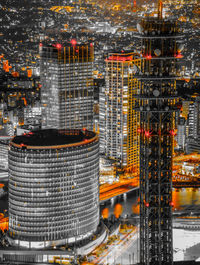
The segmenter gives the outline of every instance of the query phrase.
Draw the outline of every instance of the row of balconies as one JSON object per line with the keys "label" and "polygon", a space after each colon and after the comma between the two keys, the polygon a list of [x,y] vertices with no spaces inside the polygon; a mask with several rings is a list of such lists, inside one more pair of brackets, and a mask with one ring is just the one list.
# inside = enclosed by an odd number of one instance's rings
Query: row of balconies
{"label": "row of balconies", "polygon": [[[97,202],[98,201],[98,197],[99,191],[94,189],[94,190],[93,194],[88,194],[88,191],[87,191],[81,195],[83,196],[78,196],[77,193],[75,194],[65,192],[59,193],[55,193],[54,195],[55,199],[59,200],[65,198],[65,200],[68,196],[68,200],[65,201],[66,206],[70,206],[73,207],[73,203],[74,205],[79,204],[85,202],[85,203],[91,200],[94,200],[94,197],[97,198]],[[23,203],[26,200],[31,200],[32,198],[31,194],[29,193],[21,193],[21,199]],[[20,193],[17,192],[12,190],[10,193],[13,199],[14,199],[13,201],[14,203],[14,200],[19,200],[20,196],[19,198]],[[42,199],[43,198],[45,198],[47,201],[49,197],[46,196],[46,190],[45,192],[37,194],[37,197]],[[14,209],[12,206],[12,202],[11,204],[11,209],[14,210]],[[42,195],[43,197],[40,196]],[[83,199],[84,197],[84,201]],[[18,196],[15,196],[16,195]],[[19,216],[19,213],[18,214]]]}
{"label": "row of balconies", "polygon": [[[90,183],[92,182],[85,183],[80,186],[79,183],[76,186],[74,183],[67,187],[67,189],[61,186],[59,186],[55,188],[54,186],[52,192],[56,198],[56,193],[63,192],[65,193],[65,195],[69,194],[69,196],[72,192],[73,189],[73,194],[75,193],[82,192],[84,195],[84,188],[86,188],[85,191],[91,191],[97,189],[98,183],[98,178],[96,178],[96,183]],[[49,186],[45,187],[44,185],[41,185],[41,187],[34,187],[27,185],[25,186],[27,187],[23,187],[20,185],[19,184],[15,186],[15,185],[10,184],[9,187],[14,192],[15,190],[15,192],[19,191],[19,195],[20,197],[20,192],[24,192],[23,193],[25,196],[26,192],[33,193],[35,197],[37,193],[44,193],[43,191],[44,189],[48,189],[49,194],[51,191],[49,188]],[[47,191],[45,191],[45,196],[43,197],[47,197],[48,196]],[[58,188],[57,189],[57,190],[54,189]],[[31,196],[31,195],[32,194],[28,195]]]}
{"label": "row of balconies", "polygon": [[[61,204],[55,203],[49,203],[49,205],[43,205],[45,204],[38,205],[38,203],[34,204],[31,204],[30,207],[26,205],[22,204],[23,205],[17,205],[13,203],[15,202],[11,200],[9,203],[10,203],[10,214],[13,214],[17,216],[26,216],[28,217],[29,215],[34,217],[39,216],[37,217],[44,216],[56,216],[60,215],[61,216],[66,216],[64,215],[70,216],[70,214],[74,215],[74,213],[82,212],[83,207],[78,203],[66,201],[66,197],[65,199],[65,203],[59,203]],[[90,204],[88,204],[89,199],[85,199],[89,196],[86,197],[81,197],[81,201],[83,202],[83,200],[88,207],[88,208],[92,208],[92,207],[97,210],[98,210],[98,196],[95,196],[96,203],[94,202]],[[90,196],[90,200],[92,199],[94,200],[94,196]],[[62,197],[57,199],[59,199],[59,200],[63,199]],[[81,216],[80,217],[84,214],[83,213],[79,215]],[[70,200],[70,195],[69,198]]]}
{"label": "row of balconies", "polygon": [[[93,224],[94,222],[94,220],[98,219],[99,215],[99,213],[97,207],[96,207],[86,215],[82,212],[74,213],[76,212],[71,213],[66,211],[65,214],[60,214],[60,216],[58,211],[57,210],[56,215],[59,216],[67,221],[70,221],[71,219],[71,224],[78,222],[86,225],[92,221]],[[55,225],[57,224],[56,221],[54,221],[52,220],[55,215],[49,215],[49,211],[48,214],[45,219],[47,223],[48,222],[50,218],[51,220],[52,221],[48,223],[51,227],[51,223]],[[37,229],[42,228],[37,225],[37,223],[33,222],[35,223],[31,223],[31,226],[33,231],[36,230],[37,232]],[[13,211],[9,214],[11,214],[11,219],[13,223],[15,219],[15,218],[19,218],[17,216],[13,215]],[[25,227],[22,226],[21,229],[25,229],[27,224],[28,223],[24,223]],[[43,225],[43,231],[44,229],[45,231],[45,225]],[[60,223],[56,226],[60,227]],[[9,224],[9,226],[11,222],[10,220]],[[17,228],[20,229],[20,226]],[[36,227],[35,227],[36,225],[38,226]],[[30,214],[29,212],[28,214]],[[72,226],[73,228],[73,225]]]}
{"label": "row of balconies", "polygon": [[[52,208],[56,209],[56,215],[65,218],[64,216],[67,216],[68,220],[75,215],[81,217],[81,216],[85,216],[85,217],[91,214],[91,212],[95,213],[97,210],[97,205],[93,204],[95,203],[89,204],[88,203],[86,208],[85,206],[85,208],[76,204],[73,204],[73,209],[70,204],[67,208],[65,204],[63,208],[63,205],[54,203],[53,205],[52,203]],[[48,211],[51,207],[51,205],[43,205],[36,204],[34,208],[30,207],[28,207],[25,205],[19,206],[21,205],[13,205],[15,208],[15,210],[19,210],[20,211],[24,207],[23,212],[31,213],[30,212],[36,214],[34,215],[40,217],[42,212],[47,213],[46,217],[47,217],[51,218],[53,212]],[[28,221],[28,224],[30,221],[28,217],[26,222],[21,221],[21,225],[22,224],[24,223],[26,226]],[[13,210],[14,209],[10,208],[10,211],[13,215]],[[63,210],[66,213],[63,215]],[[34,224],[38,223],[36,222],[32,223]],[[30,205],[33,206],[35,205]]]}
{"label": "row of balconies", "polygon": [[98,214],[91,213],[93,214],[93,218],[81,218],[81,219],[76,216],[73,216],[74,218],[70,220],[68,217],[68,220],[66,215],[65,217],[66,223],[64,220],[62,223],[58,223],[55,221],[50,220],[47,217],[44,221],[42,226],[36,223],[32,223],[28,225],[25,223],[23,226],[22,224],[18,222],[18,224],[14,226],[14,222],[13,220],[13,224],[9,223],[9,230],[12,231],[18,232],[22,235],[23,234],[27,234],[31,233],[33,236],[33,234],[37,234],[39,231],[43,233],[41,234],[50,233],[63,232],[68,230],[68,228],[71,230],[80,230],[86,227],[90,228],[92,230],[93,227],[97,228],[98,222]]}
{"label": "row of balconies", "polygon": [[[65,147],[64,142],[63,147],[62,147],[55,149],[28,149],[26,151],[12,148],[9,152],[10,156],[13,160],[18,161],[14,155],[18,155],[17,158],[32,157],[35,159],[33,160],[40,160],[38,159],[45,160],[45,158],[46,158],[54,160],[58,160],[57,154],[62,155],[62,157],[59,157],[59,160],[69,160],[69,156],[72,160],[76,160],[77,156],[83,156],[87,153],[88,154],[90,150],[98,152],[98,142],[96,141],[85,145]],[[14,151],[13,153],[13,149],[18,151]]]}
{"label": "row of balconies", "polygon": [[[94,171],[92,170],[98,170],[98,159],[95,160],[97,161],[94,161],[88,166],[80,169],[72,168],[72,170],[67,170],[67,172],[66,173],[66,168],[60,167],[44,168],[36,170],[34,167],[26,169],[21,168],[17,167],[10,166],[9,172],[11,179],[15,180],[15,176],[18,177],[20,177],[20,173],[22,177],[32,177],[37,179],[43,176],[44,177],[50,176],[61,171],[61,173],[60,175],[56,174],[56,177],[57,175],[60,179],[64,178],[67,183],[67,178],[64,177],[64,175],[67,176],[77,176],[77,180],[79,178],[78,175],[80,174],[82,178],[82,174],[88,172],[88,175]],[[45,174],[40,174],[43,173]],[[38,175],[39,173],[39,177]]]}
{"label": "row of balconies", "polygon": [[48,174],[48,177],[45,173],[45,177],[44,178],[40,178],[40,176],[31,176],[28,178],[24,178],[20,176],[10,174],[10,180],[9,178],[10,183],[15,184],[16,182],[19,184],[24,183],[28,183],[30,186],[32,182],[33,183],[37,183],[37,182],[42,185],[46,184],[53,185],[51,184],[55,185],[58,184],[62,182],[62,185],[66,185],[66,186],[71,183],[72,184],[75,182],[73,181],[77,181],[80,183],[90,181],[92,180],[90,175],[96,173],[96,175],[98,175],[97,173],[99,168],[95,167],[91,170],[89,175],[88,172],[83,173],[85,174],[74,175],[74,172],[71,174],[67,172],[62,173],[58,172],[58,173],[53,175],[53,176]]}
{"label": "row of balconies", "polygon": [[[49,197],[47,197],[44,199],[40,197],[37,197],[37,201],[36,202],[36,198],[30,197],[23,198],[27,201],[26,202],[18,201],[19,199],[16,195],[15,197],[12,193],[11,197],[11,201],[12,201],[16,200],[17,204],[17,205],[22,206],[22,207],[28,203],[32,205],[36,205],[41,202],[48,202],[48,208],[50,204],[55,201],[55,198]],[[86,200],[80,200],[80,202],[75,203],[76,206],[83,209],[87,209],[88,207],[88,205],[95,205],[94,197],[91,198],[91,199],[84,201]],[[20,219],[21,221],[21,219],[25,221],[34,221],[41,220],[41,216],[35,216],[31,219],[32,218],[24,218],[23,215]],[[73,206],[69,200],[67,203],[65,199],[63,202],[64,204],[70,206],[68,207],[73,207]],[[59,219],[60,221],[60,217],[58,217]],[[63,199],[62,197],[61,199]],[[57,198],[56,199],[57,201]]]}
{"label": "row of balconies", "polygon": [[[23,180],[31,185],[31,183],[37,181],[42,183],[40,184],[48,183],[48,180],[52,185],[57,181],[59,181],[68,185],[72,179],[72,178],[80,183],[85,182],[86,177],[89,176],[94,175],[94,174],[98,176],[98,173],[99,167],[98,167],[94,165],[90,170],[84,168],[84,171],[78,174],[74,174],[74,170],[73,172],[67,172],[60,173],[60,172],[52,175],[49,171],[49,173],[47,172],[43,174],[40,173],[38,177],[38,173],[29,173],[31,172],[26,173],[18,172],[18,174],[17,175],[15,171],[11,172],[9,172],[10,180],[14,182],[12,183],[16,183],[17,182],[20,187],[23,183]],[[29,178],[28,180],[26,179]]]}
{"label": "row of balconies", "polygon": [[[16,153],[12,148],[9,152],[9,159],[12,163],[12,161],[19,163],[19,162],[23,163],[24,162],[26,157],[28,158],[29,157],[33,159],[36,163],[40,162],[42,163],[47,162],[49,163],[50,161],[56,163],[62,161],[69,161],[69,157],[71,161],[75,161],[77,160],[82,163],[84,163],[89,160],[93,159],[96,154],[98,154],[98,142],[97,141],[96,144],[85,145],[83,146],[79,146],[76,148],[71,147],[69,148],[58,149],[54,150],[50,149],[43,150],[46,152],[39,152],[42,150],[27,150],[27,152],[21,152],[18,148]],[[90,151],[87,149],[91,148],[92,150]],[[89,156],[87,157],[83,157],[87,155]],[[62,155],[62,157],[59,156]]]}
{"label": "row of balconies", "polygon": [[[98,181],[98,172],[96,169],[97,173],[96,174],[92,172],[90,172],[90,176],[89,178],[85,179],[85,178],[80,179],[76,177],[72,176],[73,180],[73,182],[71,178],[69,181],[65,181],[67,180],[63,178],[57,178],[57,182],[53,181],[49,179],[49,182],[45,182],[45,183],[39,179],[35,179],[35,182],[30,182],[26,180],[24,183],[22,180],[18,181],[14,178],[10,179],[9,184],[9,188],[11,188],[14,190],[18,191],[18,189],[22,190],[26,189],[25,190],[30,189],[30,191],[38,189],[43,189],[47,188],[50,193],[59,188],[63,189],[66,191],[77,188],[77,187],[82,188],[83,188],[88,185],[93,185],[97,183]],[[91,177],[92,175],[93,177],[92,179]]]}
{"label": "row of balconies", "polygon": [[12,235],[13,238],[17,239],[33,241],[40,241],[44,240],[44,241],[61,239],[64,238],[68,238],[72,236],[83,235],[89,232],[95,231],[98,225],[98,221],[94,222],[86,222],[86,224],[81,226],[82,227],[71,227],[71,230],[65,230],[65,226],[63,231],[61,228],[56,230],[51,231],[50,228],[47,230],[43,231],[39,231],[37,230],[30,233],[25,231],[20,231],[20,234],[17,233],[19,232],[15,229],[10,229],[13,234]]}
{"label": "row of balconies", "polygon": [[[58,162],[54,160],[55,161],[51,161],[51,159],[44,159],[47,161],[40,161],[42,160],[37,161],[31,157],[25,157],[24,161],[23,161],[19,159],[17,162],[10,159],[9,161],[11,166],[11,169],[16,167],[16,171],[20,165],[22,167],[24,168],[19,168],[20,170],[18,171],[23,171],[28,169],[32,170],[33,166],[36,171],[37,172],[41,171],[42,173],[44,169],[44,172],[51,170],[51,168],[59,168],[57,167],[64,169],[62,168],[69,170],[74,170],[75,167],[80,168],[80,165],[84,165],[84,167],[89,167],[97,158],[98,160],[98,152],[97,154],[95,149],[94,155],[91,155],[85,154],[86,156],[88,155],[89,159],[86,160],[84,159],[79,160],[80,162],[73,165],[68,161],[69,162],[60,161],[58,158]],[[70,161],[73,162],[73,160]]]}

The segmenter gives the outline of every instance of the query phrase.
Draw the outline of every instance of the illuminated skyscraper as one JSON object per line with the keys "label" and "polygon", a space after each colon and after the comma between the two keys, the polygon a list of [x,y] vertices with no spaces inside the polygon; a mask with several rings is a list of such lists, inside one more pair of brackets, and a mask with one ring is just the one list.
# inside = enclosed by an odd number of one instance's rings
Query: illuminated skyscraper
{"label": "illuminated skyscraper", "polygon": [[142,55],[142,62],[141,72],[138,76],[139,84],[136,95],[138,99],[136,108],[140,113],[140,127],[138,128],[140,132],[140,265],[171,265],[173,261],[172,224],[172,165],[173,147],[175,131],[175,111],[177,111],[177,105],[178,97],[176,89],[176,83],[178,68],[177,62],[182,58],[178,41],[182,38],[180,31],[177,24],[168,20],[162,19],[162,3],[160,3],[158,13],[158,18],[149,18],[142,20],[138,27],[139,34],[134,36],[141,39]]}
{"label": "illuminated skyscraper", "polygon": [[86,128],[89,130],[93,130],[93,105],[94,99],[93,76],[93,44],[77,45],[75,40],[72,40],[70,44],[60,44],[44,45],[40,44],[40,49],[41,65],[40,69],[41,73],[41,85],[42,83],[41,92],[42,116],[42,128],[55,128],[59,129],[72,128],[70,129]]}
{"label": "illuminated skyscraper", "polygon": [[107,158],[116,161],[116,164],[120,167],[127,170],[137,169],[139,164],[139,140],[137,130],[139,122],[139,114],[134,110],[135,102],[134,94],[136,94],[136,88],[138,85],[137,79],[134,79],[134,74],[138,71],[141,66],[141,60],[136,58],[135,54],[126,52],[121,53],[111,53],[106,60],[106,84],[105,89],[102,90],[100,94],[100,150]]}
{"label": "illuminated skyscraper", "polygon": [[187,147],[186,149],[187,153],[196,152],[200,153],[200,98],[198,95],[194,100],[194,102],[191,102],[189,108],[188,120],[189,128],[189,135],[187,141]]}
{"label": "illuminated skyscraper", "polygon": [[186,121],[184,117],[180,117],[178,123],[177,137],[177,141],[178,147],[179,149],[183,150],[185,149],[186,133]]}
{"label": "illuminated skyscraper", "polygon": [[99,144],[97,135],[91,131],[73,130],[60,131],[53,129],[34,131],[22,136],[17,136],[10,142],[9,161],[9,240],[12,246],[31,248],[44,248],[71,243],[87,238],[95,232],[99,223]]}

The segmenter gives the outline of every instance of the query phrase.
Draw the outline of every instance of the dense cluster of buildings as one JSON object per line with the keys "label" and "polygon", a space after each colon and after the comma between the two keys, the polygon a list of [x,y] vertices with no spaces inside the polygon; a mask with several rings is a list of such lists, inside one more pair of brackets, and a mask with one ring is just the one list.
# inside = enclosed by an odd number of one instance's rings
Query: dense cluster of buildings
{"label": "dense cluster of buildings", "polygon": [[[187,59],[190,55],[189,50],[184,54],[182,41],[184,37],[178,26],[162,17],[162,5],[158,9],[158,17],[156,21],[153,13],[137,25],[137,29],[128,31],[125,15],[134,16],[122,5],[112,5],[107,9],[91,3],[76,3],[57,6],[42,0],[40,8],[34,0],[32,6],[38,26],[34,25],[33,36],[25,25],[18,31],[24,36],[17,40],[26,42],[24,38],[29,39],[29,45],[37,43],[39,52],[33,55],[23,47],[22,54],[26,55],[28,67],[21,58],[16,60],[9,67],[8,60],[4,65],[2,74],[4,82],[0,87],[0,139],[0,158],[3,169],[9,170],[9,216],[8,247],[17,248],[16,261],[53,262],[46,253],[23,253],[22,248],[29,249],[52,250],[58,246],[70,246],[74,250],[66,253],[66,257],[75,259],[77,248],[85,254],[92,250],[108,236],[108,232],[104,224],[100,223],[99,206],[99,161],[117,171],[132,173],[140,172],[140,260],[142,264],[157,264],[162,258],[162,264],[170,265],[173,261],[172,240],[172,193],[171,188],[173,147],[187,153],[200,152],[200,96],[196,94],[183,99],[181,109],[177,86],[180,78],[186,80],[187,69],[194,79],[193,85],[196,90],[200,84],[195,74],[199,72],[198,62],[192,65],[183,64],[183,55]],[[10,15],[15,13],[18,8],[14,5],[9,9],[2,5],[0,10],[7,10],[6,21],[10,21]],[[1,252],[0,259],[13,262],[12,253]],[[28,10],[28,5],[20,9],[21,13],[15,22],[21,26],[20,19]],[[101,9],[109,22],[98,23],[96,19],[102,18]],[[116,24],[116,19],[110,16],[118,12],[121,17],[120,23]],[[63,25],[63,17],[66,12],[70,14],[67,24]],[[141,9],[134,12],[139,16],[146,10]],[[45,16],[46,12],[52,13],[47,22]],[[94,75],[100,80],[105,78],[105,82],[94,81]],[[59,29],[56,29],[56,20],[60,20]],[[19,68],[24,68],[26,74],[22,75]],[[1,27],[4,38],[6,26]],[[10,40],[12,36],[10,28],[8,36]],[[94,242],[87,243],[95,235]],[[198,23],[194,17],[192,24]],[[34,65],[30,73],[30,63]],[[192,33],[196,35],[196,27]]]}

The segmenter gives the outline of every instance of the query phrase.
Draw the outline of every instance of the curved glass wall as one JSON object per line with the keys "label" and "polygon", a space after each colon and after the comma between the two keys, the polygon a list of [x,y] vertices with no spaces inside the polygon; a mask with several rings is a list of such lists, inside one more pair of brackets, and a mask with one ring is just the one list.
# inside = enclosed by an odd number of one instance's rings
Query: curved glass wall
{"label": "curved glass wall", "polygon": [[93,233],[97,228],[99,221],[99,144],[98,139],[96,136],[91,139],[85,139],[75,146],[73,144],[54,146],[22,146],[11,142],[9,153],[9,234],[14,244],[20,244],[19,241],[37,242],[50,241],[55,245],[61,240],[66,239],[66,242],[72,242],[82,237],[84,238]]}

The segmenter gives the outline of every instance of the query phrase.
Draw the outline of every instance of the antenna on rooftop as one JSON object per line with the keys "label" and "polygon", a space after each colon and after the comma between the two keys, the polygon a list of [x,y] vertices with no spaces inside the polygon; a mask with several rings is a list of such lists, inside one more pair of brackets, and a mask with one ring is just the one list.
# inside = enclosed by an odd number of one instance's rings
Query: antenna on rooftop
{"label": "antenna on rooftop", "polygon": [[162,14],[163,16],[162,12],[163,14],[163,4],[162,0],[158,0],[158,19],[162,19]]}

